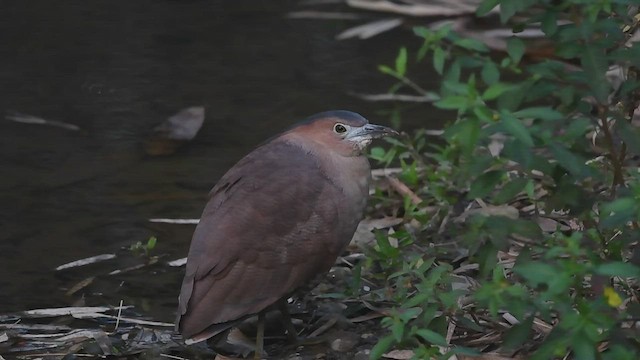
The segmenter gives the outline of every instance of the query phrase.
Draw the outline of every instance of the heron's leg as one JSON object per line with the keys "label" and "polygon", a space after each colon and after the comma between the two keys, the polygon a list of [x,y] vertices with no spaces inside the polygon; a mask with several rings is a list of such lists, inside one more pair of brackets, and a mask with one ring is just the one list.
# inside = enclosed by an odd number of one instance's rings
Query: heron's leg
{"label": "heron's leg", "polygon": [[262,357],[264,346],[264,341],[265,319],[265,315],[262,310],[258,315],[257,329],[256,340],[256,346],[254,354],[254,360],[260,360]]}
{"label": "heron's leg", "polygon": [[290,314],[288,310],[287,301],[284,297],[278,301],[277,306],[282,315],[282,322],[285,327],[287,332],[287,336],[291,344],[296,344],[298,341],[297,331],[294,326],[292,322]]}

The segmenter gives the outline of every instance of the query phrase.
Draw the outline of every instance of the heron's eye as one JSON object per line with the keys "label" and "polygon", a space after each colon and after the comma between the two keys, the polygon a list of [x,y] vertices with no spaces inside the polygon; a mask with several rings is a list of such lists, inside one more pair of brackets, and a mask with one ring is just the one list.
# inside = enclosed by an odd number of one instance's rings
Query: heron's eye
{"label": "heron's eye", "polygon": [[339,134],[345,133],[347,130],[347,129],[343,124],[339,123],[336,123],[334,127],[334,131]]}

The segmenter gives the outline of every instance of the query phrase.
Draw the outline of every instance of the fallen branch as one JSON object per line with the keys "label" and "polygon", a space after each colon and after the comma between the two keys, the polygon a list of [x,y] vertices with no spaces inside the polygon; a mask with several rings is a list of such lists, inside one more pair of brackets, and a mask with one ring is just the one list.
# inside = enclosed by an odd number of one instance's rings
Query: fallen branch
{"label": "fallen branch", "polygon": [[417,195],[406,185],[398,179],[394,177],[387,177],[387,180],[392,188],[396,191],[403,196],[409,197],[414,205],[419,205],[423,200]]}
{"label": "fallen branch", "polygon": [[[71,315],[72,316],[84,314],[90,314],[101,313],[109,311],[116,309],[112,307],[63,307],[61,308],[49,308],[28,310],[21,313],[20,314],[24,317],[36,318],[41,317],[50,317]],[[132,308],[129,306],[125,308]]]}

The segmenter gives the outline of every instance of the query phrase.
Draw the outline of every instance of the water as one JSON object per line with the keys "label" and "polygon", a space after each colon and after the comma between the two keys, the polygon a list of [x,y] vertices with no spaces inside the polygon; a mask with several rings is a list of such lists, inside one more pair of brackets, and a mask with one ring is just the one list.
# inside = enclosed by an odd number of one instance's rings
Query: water
{"label": "water", "polygon": [[[120,299],[159,320],[172,321],[183,269],[157,266],[119,276],[104,275],[110,271],[137,263],[121,249],[154,235],[159,239],[155,254],[165,254],[161,262],[185,256],[193,229],[192,225],[165,225],[148,223],[149,217],[198,218],[210,188],[229,167],[256,144],[305,116],[328,109],[344,108],[360,112],[374,122],[389,123],[384,113],[392,105],[368,103],[349,96],[348,92],[382,92],[393,82],[375,71],[378,64],[392,63],[399,45],[416,43],[407,31],[395,31],[369,41],[334,41],[334,35],[358,22],[286,19],[287,11],[296,10],[296,2],[226,1],[205,0],[177,1],[48,0],[0,1],[0,112],[17,111],[77,125],[83,130],[76,132],[53,127],[0,121],[0,312],[76,304],[83,294],[87,305],[117,304]],[[156,158],[145,156],[142,145],[152,128],[182,108],[196,105],[206,106],[206,121],[195,141],[172,156]],[[52,271],[59,264],[103,253],[117,253],[122,256],[108,263],[59,272]],[[428,107],[408,107],[405,125],[435,127],[425,121]],[[64,295],[71,286],[90,276],[97,276],[93,283],[71,296]]]}

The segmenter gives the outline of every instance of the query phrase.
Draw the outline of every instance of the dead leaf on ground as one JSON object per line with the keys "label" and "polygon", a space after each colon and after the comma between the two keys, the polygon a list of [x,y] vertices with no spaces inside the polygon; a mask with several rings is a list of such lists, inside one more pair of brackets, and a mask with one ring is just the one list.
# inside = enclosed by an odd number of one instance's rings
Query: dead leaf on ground
{"label": "dead leaf on ground", "polygon": [[[456,16],[470,14],[474,14],[478,5],[482,0],[453,1],[449,0],[407,0],[400,2],[385,0],[347,0],[347,5],[357,8],[374,11],[388,12],[417,17],[428,16]],[[497,11],[496,9],[491,11]]]}
{"label": "dead leaf on ground", "polygon": [[364,219],[359,223],[350,243],[350,246],[360,247],[373,244],[375,241],[375,237],[372,231],[378,229],[383,229],[392,227],[402,223],[403,219],[395,217],[383,217],[385,218],[372,219],[368,218]]}
{"label": "dead leaf on ground", "polygon": [[412,359],[415,355],[415,353],[411,350],[392,350],[382,355],[384,359],[401,360],[407,360]]}
{"label": "dead leaf on ground", "polygon": [[394,18],[388,19],[379,20],[368,23],[350,28],[337,35],[336,38],[338,40],[343,40],[353,38],[366,39],[370,38],[399,26],[403,23],[403,19],[399,18]]}
{"label": "dead leaf on ground", "polygon": [[152,133],[145,142],[144,147],[147,154],[153,156],[166,155],[170,155],[187,142],[191,140],[196,136],[203,124],[205,117],[205,108],[201,105],[184,109],[169,118],[153,129]]}
{"label": "dead leaf on ground", "polygon": [[554,232],[558,230],[563,231],[570,230],[570,227],[553,219],[546,217],[537,217],[535,220],[540,227],[543,232],[550,233]]}
{"label": "dead leaf on ground", "polygon": [[90,285],[95,279],[96,278],[92,276],[82,280],[70,288],[65,294],[66,296],[70,296],[74,294],[84,288]]}
{"label": "dead leaf on ground", "polygon": [[470,209],[465,211],[460,215],[454,219],[454,223],[460,223],[464,222],[471,216],[477,215],[488,216],[501,216],[506,217],[512,219],[519,219],[519,210],[513,206],[507,205],[487,205],[483,207]]}
{"label": "dead leaf on ground", "polygon": [[76,125],[59,121],[53,120],[48,120],[38,117],[32,115],[15,112],[8,112],[5,118],[8,120],[20,123],[41,125],[45,125],[57,127],[62,128],[68,130],[77,131],[81,129]]}
{"label": "dead leaf on ground", "polygon": [[59,266],[54,269],[57,271],[77,267],[83,266],[95,263],[112,259],[117,256],[114,254],[102,254],[94,256],[73,261]]}
{"label": "dead leaf on ground", "polygon": [[349,331],[340,330],[332,333],[331,335],[330,346],[332,350],[340,352],[347,352],[352,350],[359,343],[360,337],[359,335],[353,332]]}

